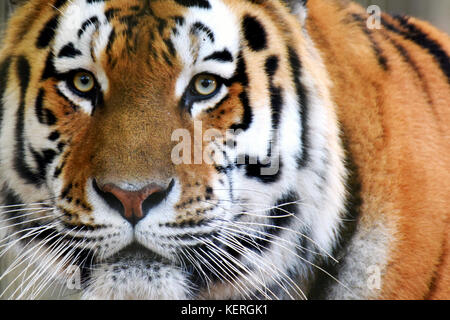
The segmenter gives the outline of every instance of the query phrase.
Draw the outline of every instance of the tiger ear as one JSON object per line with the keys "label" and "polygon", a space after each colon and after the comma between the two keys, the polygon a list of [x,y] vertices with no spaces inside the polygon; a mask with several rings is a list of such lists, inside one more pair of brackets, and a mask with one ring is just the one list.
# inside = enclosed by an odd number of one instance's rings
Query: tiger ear
{"label": "tiger ear", "polygon": [[302,25],[304,24],[307,17],[307,1],[309,0],[282,0],[290,9],[292,14],[296,15],[299,19]]}

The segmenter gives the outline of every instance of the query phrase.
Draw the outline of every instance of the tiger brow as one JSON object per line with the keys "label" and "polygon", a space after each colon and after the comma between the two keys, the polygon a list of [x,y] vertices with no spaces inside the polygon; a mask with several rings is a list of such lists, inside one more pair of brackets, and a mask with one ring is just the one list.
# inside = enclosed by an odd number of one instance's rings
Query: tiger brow
{"label": "tiger brow", "polygon": [[220,62],[225,62],[225,63],[234,61],[233,57],[229,50],[225,49],[221,51],[216,51],[204,58],[203,61],[214,60]]}

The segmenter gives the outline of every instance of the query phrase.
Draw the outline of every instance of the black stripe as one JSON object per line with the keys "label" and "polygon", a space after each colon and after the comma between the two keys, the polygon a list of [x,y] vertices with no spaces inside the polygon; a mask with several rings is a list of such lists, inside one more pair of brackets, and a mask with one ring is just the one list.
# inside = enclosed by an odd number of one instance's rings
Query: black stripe
{"label": "black stripe", "polygon": [[221,106],[222,106],[223,103],[230,98],[230,95],[228,94],[224,96],[225,97],[221,99],[215,106],[210,108],[206,110],[207,113],[211,113],[217,109]]}
{"label": "black stripe", "polygon": [[201,22],[197,22],[195,23],[194,23],[191,29],[191,33],[195,35],[198,35],[198,32],[204,32],[213,43],[215,42],[215,38],[214,34],[211,29],[202,23]]}
{"label": "black stripe", "polygon": [[233,77],[232,77],[227,85],[229,86],[233,83],[237,82],[241,83],[245,90],[239,94],[239,98],[241,102],[242,106],[244,110],[243,114],[243,118],[241,123],[233,124],[229,129],[236,130],[240,129],[243,130],[247,130],[250,126],[253,119],[253,114],[248,97],[247,91],[247,87],[249,83],[246,64],[242,55],[240,54],[238,58],[237,68]]}
{"label": "black stripe", "polygon": [[[258,159],[256,157],[252,157],[248,155],[238,155],[238,162],[236,165],[237,168],[244,167],[245,169],[245,173],[248,178],[252,178],[256,179],[265,184],[274,183],[279,180],[281,176],[282,162],[280,157],[276,157],[272,159],[269,154],[268,159],[268,163],[263,163]],[[273,174],[263,174],[263,169],[270,169],[274,165],[273,161],[278,161],[278,170]]]}
{"label": "black stripe", "polygon": [[62,6],[66,4],[68,0],[56,0],[53,6],[54,6],[55,9],[60,9]]}
{"label": "black stripe", "polygon": [[48,136],[48,140],[53,141],[57,141],[60,137],[60,133],[58,131],[54,131]]}
{"label": "black stripe", "polygon": [[211,9],[211,5],[210,5],[209,1],[205,0],[176,0],[174,1],[181,5],[187,7],[197,7],[205,9]]}
{"label": "black stripe", "polygon": [[430,106],[434,105],[433,104],[433,103],[428,84],[425,79],[417,64],[412,60],[410,55],[406,49],[405,47],[404,47],[386,34],[385,36],[388,41],[396,48],[398,52],[406,63],[411,66],[411,67],[414,71],[416,73],[417,77],[421,84],[423,90],[427,96],[427,101]]}
{"label": "black stripe", "polygon": [[23,133],[24,133],[25,101],[27,91],[30,79],[30,66],[28,61],[24,56],[19,56],[17,60],[17,74],[21,92],[19,108],[17,112],[17,121],[15,130],[16,142],[16,149],[14,161],[14,169],[17,171],[18,175],[28,183],[40,186],[43,182],[40,176],[34,173],[25,162],[25,143]]}
{"label": "black stripe", "polygon": [[70,42],[62,48],[58,54],[58,58],[74,58],[74,57],[82,55],[82,52],[74,47],[74,43]]}
{"label": "black stripe", "polygon": [[65,199],[72,189],[74,184],[70,183],[64,188],[65,189],[61,192],[60,199]]}
{"label": "black stripe", "polygon": [[11,62],[11,57],[8,57],[1,63],[0,68],[0,129],[2,126],[3,115],[4,107],[4,103],[3,99],[4,95],[9,79],[9,75],[8,75]]}
{"label": "black stripe", "polygon": [[272,125],[273,129],[278,129],[280,121],[281,109],[283,102],[283,94],[282,88],[274,85],[273,78],[274,77],[279,65],[279,58],[276,56],[271,56],[266,59],[265,67],[265,71],[269,79],[269,90],[271,99],[272,119]]}
{"label": "black stripe", "polygon": [[31,68],[28,59],[23,56],[19,56],[17,59],[17,74],[19,82],[20,90],[21,94],[20,97],[23,103],[25,100],[25,98],[27,90],[29,85]]}
{"label": "black stripe", "polygon": [[241,123],[231,125],[230,129],[235,130],[247,130],[250,126],[253,120],[253,112],[250,105],[248,95],[246,91],[244,90],[239,94],[239,98],[243,108],[243,117]]}
{"label": "black stripe", "polygon": [[45,95],[45,91],[41,88],[36,99],[35,108],[35,112],[39,122],[46,125],[51,126],[55,124],[56,124],[57,120],[56,116],[54,114],[50,109],[44,108],[43,103]]}
{"label": "black stripe", "polygon": [[56,77],[58,74],[54,66],[54,56],[52,52],[49,52],[49,53],[46,60],[44,69],[43,73],[41,77],[41,80],[46,80],[50,78]]}
{"label": "black stripe", "polygon": [[41,179],[45,179],[46,178],[47,166],[52,163],[57,154],[54,150],[50,149],[46,149],[41,151],[42,152],[38,152],[31,147],[29,148],[31,155],[32,153],[33,158],[37,165],[37,174]]}
{"label": "black stripe", "polygon": [[117,35],[114,27],[109,34],[108,42],[107,46],[106,51],[108,57],[108,61],[114,68],[115,63],[113,59],[111,54],[112,50],[112,47],[116,39]]}
{"label": "black stripe", "polygon": [[55,35],[56,29],[58,24],[58,20],[59,16],[55,15],[54,17],[47,22],[42,30],[40,31],[36,44],[37,47],[42,49],[47,47],[53,39]]}
{"label": "black stripe", "polygon": [[406,30],[401,30],[395,26],[388,22],[383,17],[381,20],[384,27],[391,31],[400,35],[409,40],[414,42],[419,46],[428,51],[434,58],[447,78],[448,82],[450,82],[450,58],[448,54],[442,48],[438,42],[432,39],[417,26],[409,22],[407,17],[396,16],[395,19],[399,22],[402,27],[406,28]]}
{"label": "black stripe", "polygon": [[267,48],[267,34],[265,29],[261,23],[254,17],[246,14],[242,22],[242,27],[245,37],[250,48],[254,51],[260,51]]}
{"label": "black stripe", "polygon": [[226,49],[222,50],[224,51],[216,51],[206,57],[205,57],[203,61],[214,60],[218,61],[219,62],[233,62],[233,57],[231,53]]}
{"label": "black stripe", "polygon": [[180,16],[176,16],[172,18],[175,20],[175,21],[177,25],[182,26],[184,25],[185,21],[184,17]]}
{"label": "black stripe", "polygon": [[301,152],[297,158],[297,164],[299,169],[306,166],[309,160],[309,152],[310,144],[309,140],[308,121],[308,113],[309,115],[308,102],[306,96],[306,90],[300,79],[301,75],[301,63],[298,55],[295,50],[291,47],[288,48],[289,59],[292,75],[292,80],[295,85],[297,96],[297,100],[301,121]]}
{"label": "black stripe", "polygon": [[105,15],[109,23],[114,17],[115,17],[117,13],[121,11],[121,9],[119,8],[111,8],[106,11],[105,10]]}
{"label": "black stripe", "polygon": [[358,14],[352,14],[353,19],[357,21],[362,30],[366,35],[371,43],[372,47],[374,51],[379,64],[386,72],[388,69],[387,58],[384,54],[382,50],[377,42],[374,38],[372,33],[370,29],[368,28],[367,27],[365,18]]}
{"label": "black stripe", "polygon": [[[78,34],[78,38],[82,38],[81,37],[89,26],[94,25],[98,28],[99,24],[99,20],[97,16],[94,16],[84,21],[81,27],[78,31],[77,36]],[[106,16],[106,13],[105,14]]]}
{"label": "black stripe", "polygon": [[439,64],[441,69],[446,76],[450,83],[450,59],[449,55],[445,52],[438,42],[432,39],[424,32],[417,26],[409,22],[408,18],[404,17],[396,16],[395,18],[399,21],[402,26],[407,28],[408,32],[408,38],[410,39],[433,55],[435,59]]}
{"label": "black stripe", "polygon": [[171,56],[176,56],[176,50],[171,39],[164,39],[164,43],[165,43],[168,49]]}

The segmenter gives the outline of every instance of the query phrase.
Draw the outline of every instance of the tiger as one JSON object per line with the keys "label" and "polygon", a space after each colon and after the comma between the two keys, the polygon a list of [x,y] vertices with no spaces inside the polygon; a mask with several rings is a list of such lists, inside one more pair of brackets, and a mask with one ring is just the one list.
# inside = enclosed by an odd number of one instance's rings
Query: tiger
{"label": "tiger", "polygon": [[3,268],[0,277],[1,299],[136,299],[163,300],[450,299],[449,211],[450,198],[450,39],[444,32],[417,18],[380,13],[377,17],[352,1],[340,0],[29,0],[20,2],[9,22],[0,54],[0,252]]}

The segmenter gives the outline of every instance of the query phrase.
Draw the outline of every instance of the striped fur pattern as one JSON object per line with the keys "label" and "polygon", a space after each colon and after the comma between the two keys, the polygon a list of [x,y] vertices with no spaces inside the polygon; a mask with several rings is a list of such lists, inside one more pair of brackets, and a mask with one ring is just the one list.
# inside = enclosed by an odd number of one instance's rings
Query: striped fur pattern
{"label": "striped fur pattern", "polygon": [[[449,159],[442,154],[449,146],[449,38],[423,22],[403,17],[382,16],[382,30],[370,30],[364,25],[368,17],[363,9],[346,1],[205,0],[30,0],[12,17],[0,56],[0,257],[13,256],[0,277],[1,298],[35,298],[58,295],[51,285],[68,286],[74,271],[80,282],[77,294],[83,299],[292,299],[329,298],[448,298],[448,255]],[[164,186],[138,205],[143,213],[139,220],[130,220],[124,204],[105,190],[111,185],[130,195],[153,185]],[[200,97],[195,85],[199,75],[215,78],[215,92]],[[88,94],[73,88],[78,72],[91,75],[95,81]],[[380,277],[370,286],[371,272]]]}

